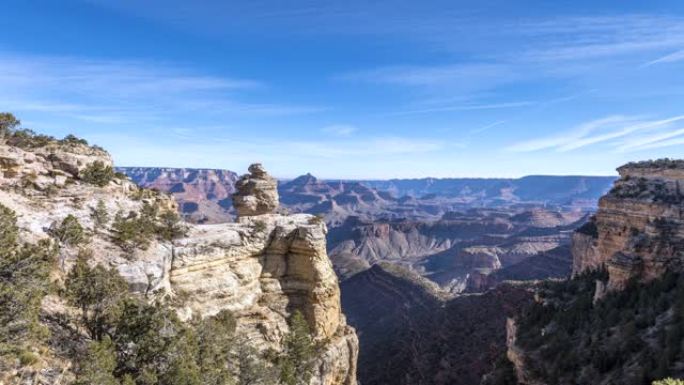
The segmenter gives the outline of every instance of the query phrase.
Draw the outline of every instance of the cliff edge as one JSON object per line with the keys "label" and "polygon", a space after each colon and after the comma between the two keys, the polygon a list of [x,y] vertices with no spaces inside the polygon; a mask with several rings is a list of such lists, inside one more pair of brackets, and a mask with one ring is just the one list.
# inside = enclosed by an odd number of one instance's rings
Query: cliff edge
{"label": "cliff edge", "polygon": [[[16,214],[20,240],[33,243],[55,236],[56,226],[73,217],[86,233],[92,254],[89,263],[116,269],[127,282],[130,290],[153,301],[163,298],[172,302],[182,321],[211,316],[228,309],[235,317],[238,334],[259,351],[281,351],[284,337],[289,331],[288,318],[296,311],[303,313],[318,347],[310,385],[355,385],[358,344],[354,329],[348,326],[341,311],[338,281],[326,252],[326,225],[311,215],[281,215],[272,213],[278,205],[277,191],[263,167],[254,165],[238,189],[238,201],[246,204],[237,223],[202,225],[183,224],[183,235],[168,240],[161,237],[143,239],[125,230],[114,223],[132,223],[151,207],[160,212],[177,212],[177,204],[172,198],[154,191],[141,189],[122,175],[113,173],[111,156],[102,149],[78,140],[33,140],[27,143],[0,142],[0,203]],[[44,374],[60,372],[59,378],[68,378],[74,364],[63,360],[50,360],[34,366],[32,375],[43,383],[55,383],[55,378]],[[76,261],[80,248],[62,241],[52,275],[57,282],[64,279]],[[48,295],[44,301],[42,313],[53,314],[65,310],[66,306],[54,295]],[[102,224],[94,214],[98,209],[117,219]]]}

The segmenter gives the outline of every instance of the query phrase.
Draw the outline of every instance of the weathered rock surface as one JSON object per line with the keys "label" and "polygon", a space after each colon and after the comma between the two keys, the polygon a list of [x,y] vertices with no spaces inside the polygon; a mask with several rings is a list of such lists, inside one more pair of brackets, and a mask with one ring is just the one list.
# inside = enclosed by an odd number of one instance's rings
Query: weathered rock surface
{"label": "weathered rock surface", "polygon": [[647,281],[662,275],[667,269],[681,269],[684,258],[684,162],[662,160],[627,164],[619,168],[620,178],[609,193],[600,199],[599,208],[594,221],[581,229],[573,236],[573,270],[575,274],[591,269],[606,267],[609,273],[608,289],[618,289],[624,286],[628,280],[634,277]]}
{"label": "weathered rock surface", "polygon": [[[310,385],[355,385],[358,344],[354,328],[348,327],[340,305],[340,292],[336,276],[326,253],[326,225],[307,213],[290,216],[269,214],[278,204],[275,182],[258,166],[252,166],[242,185],[243,217],[236,223],[205,225],[189,225],[188,236],[173,242],[154,239],[147,248],[126,252],[112,242],[110,227],[95,230],[91,213],[99,201],[103,201],[112,218],[116,212],[139,212],[145,202],[158,204],[162,210],[177,210],[176,202],[167,196],[150,192],[143,194],[134,183],[126,179],[114,179],[103,188],[88,184],[79,179],[79,171],[96,160],[111,166],[111,160],[106,152],[88,147],[54,146],[27,150],[0,144],[0,203],[16,211],[22,240],[33,242],[48,237],[48,228],[71,214],[90,232],[90,247],[93,251],[92,262],[116,268],[129,283],[131,290],[148,295],[173,297],[180,317],[186,319],[194,315],[209,316],[227,308],[235,314],[239,334],[246,337],[259,349],[281,349],[281,339],[289,330],[287,320],[294,310],[300,310],[305,316],[321,348]],[[65,275],[75,260],[78,249],[66,245],[60,249],[57,277]],[[69,372],[71,364],[62,362],[62,367],[44,369]],[[32,184],[24,183],[29,176]]]}
{"label": "weathered rock surface", "polygon": [[246,216],[252,216],[272,213],[279,206],[279,199],[277,185],[277,181],[267,173],[261,164],[257,163],[249,166],[249,173],[242,176],[236,183],[236,192],[233,196],[233,204],[239,217]]}

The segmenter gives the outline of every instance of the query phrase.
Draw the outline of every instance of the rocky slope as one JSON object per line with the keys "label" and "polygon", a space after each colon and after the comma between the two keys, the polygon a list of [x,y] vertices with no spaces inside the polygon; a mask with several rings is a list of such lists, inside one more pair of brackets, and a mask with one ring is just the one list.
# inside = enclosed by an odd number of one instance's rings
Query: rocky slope
{"label": "rocky slope", "polygon": [[681,188],[684,183],[684,162],[666,159],[628,164],[618,169],[621,176],[609,193],[600,199],[598,211],[593,219],[577,230],[573,237],[573,280],[544,283],[536,289],[536,303],[520,311],[516,317],[508,321],[508,358],[514,367],[515,378],[507,380],[527,384],[569,384],[582,383],[605,384],[646,384],[653,380],[669,376],[681,377],[684,373],[684,275],[682,262],[684,258],[684,197]]}
{"label": "rocky slope", "polygon": [[507,314],[531,300],[531,294],[522,286],[503,285],[494,290],[481,294],[452,296],[442,291],[433,283],[412,272],[390,264],[380,263],[342,283],[342,306],[350,322],[358,331],[361,349],[359,359],[359,381],[364,384],[422,385],[435,384],[479,384],[481,376],[489,370],[494,359],[506,350],[505,322]]}
{"label": "rocky slope", "polygon": [[[236,316],[238,335],[247,336],[255,348],[280,350],[283,336],[288,332],[288,316],[296,309],[304,314],[316,339],[321,344],[311,384],[352,385],[356,383],[357,338],[353,329],[347,325],[340,308],[340,294],[336,277],[326,253],[326,225],[311,215],[302,214],[289,216],[271,213],[277,205],[277,195],[269,194],[269,186],[251,181],[268,179],[263,169],[255,166],[245,178],[241,204],[250,207],[248,202],[258,201],[257,209],[237,210],[245,215],[235,223],[208,225],[190,225],[186,236],[172,242],[153,238],[146,248],[124,249],[113,242],[113,230],[109,225],[97,230],[91,213],[102,202],[111,215],[141,212],[144,206],[154,204],[162,210],[177,210],[177,203],[165,195],[143,190],[125,178],[115,178],[99,186],[86,182],[84,171],[98,162],[101,170],[112,165],[111,157],[103,150],[80,143],[49,141],[38,145],[21,147],[0,143],[0,203],[17,213],[21,239],[30,242],[49,237],[54,226],[71,214],[87,230],[92,254],[91,262],[114,268],[128,281],[131,290],[151,298],[173,298],[178,314],[184,319],[214,315],[221,310],[229,310]],[[58,281],[69,271],[79,251],[77,247],[64,244],[59,248],[58,263],[53,274]],[[59,360],[33,365],[34,373],[61,372],[60,378],[68,378],[74,363]],[[43,310],[45,314],[55,316],[66,309],[52,296],[47,296]]]}

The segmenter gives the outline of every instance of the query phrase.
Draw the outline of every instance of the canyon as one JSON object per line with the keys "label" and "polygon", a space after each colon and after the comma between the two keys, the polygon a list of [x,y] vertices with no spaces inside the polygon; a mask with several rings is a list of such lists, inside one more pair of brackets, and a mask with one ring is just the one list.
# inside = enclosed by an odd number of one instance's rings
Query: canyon
{"label": "canyon", "polygon": [[[325,221],[328,227],[328,253],[340,278],[344,280],[380,261],[390,261],[412,269],[454,292],[485,290],[510,271],[521,270],[521,262],[536,264],[538,271],[527,278],[559,277],[568,274],[570,256],[568,247],[572,230],[584,223],[595,207],[599,197],[608,190],[614,177],[534,176],[515,179],[433,179],[365,181],[320,180],[309,173],[294,179],[279,181],[277,191],[280,197],[280,211],[314,214]],[[141,186],[168,192],[178,200],[182,211],[188,220],[206,223],[232,221],[235,211],[229,196],[235,189],[235,173],[224,170],[143,168],[118,168]]]}
{"label": "canyon", "polygon": [[[119,173],[105,183],[89,180],[95,164],[102,171],[113,165],[107,152],[79,141],[50,141],[34,146],[7,143],[0,146],[0,204],[16,213],[21,241],[35,243],[54,236],[56,224],[71,216],[87,230],[92,264],[113,268],[127,283],[131,293],[152,300],[170,299],[180,320],[187,322],[228,311],[235,317],[237,332],[258,352],[278,352],[290,330],[290,315],[301,312],[317,344],[311,385],[390,384],[491,384],[515,382],[537,384],[573,382],[550,351],[577,338],[570,357],[581,357],[584,338],[604,338],[601,323],[618,322],[619,335],[629,327],[614,318],[615,304],[642,286],[664,306],[663,313],[637,316],[637,325],[654,322],[650,333],[631,335],[627,366],[654,352],[646,349],[651,333],[672,333],[675,315],[667,303],[676,301],[684,240],[681,162],[666,160],[629,164],[618,169],[620,177],[609,191],[613,178],[555,177],[498,181],[471,180],[443,185],[425,180],[408,182],[322,181],[308,174],[290,181],[277,181],[259,164],[253,164],[243,177],[225,170],[159,169],[127,169],[133,179]],[[181,212],[188,221],[186,231],[176,239],[152,238],[146,247],[126,248],[116,243],[113,227],[97,228],[93,213],[100,204],[110,213],[140,213],[152,205],[163,212]],[[33,367],[7,370],[4,381],[20,375],[47,384],[74,377],[78,365],[60,350],[48,348]],[[49,293],[41,304],[42,321],[59,336],[68,327],[55,321],[74,311],[59,295]],[[62,283],[79,256],[80,248],[63,242],[51,278]],[[636,369],[608,369],[602,384],[624,377],[635,384],[648,376]],[[558,335],[567,326],[566,313],[599,322],[587,330],[582,320],[573,333]],[[656,373],[678,374],[677,355]],[[593,383],[602,367],[581,372],[582,378]],[[537,193],[530,192],[529,179],[539,183]],[[424,195],[395,197],[404,193]]]}

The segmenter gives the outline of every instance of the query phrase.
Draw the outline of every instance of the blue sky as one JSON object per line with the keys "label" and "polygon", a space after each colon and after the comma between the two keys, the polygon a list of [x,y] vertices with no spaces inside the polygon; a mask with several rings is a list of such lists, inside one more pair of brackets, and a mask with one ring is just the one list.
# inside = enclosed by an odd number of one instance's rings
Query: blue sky
{"label": "blue sky", "polygon": [[684,1],[560,1],[457,1],[220,1],[134,0],[44,1],[6,0],[0,18],[0,109],[14,112],[28,127],[57,136],[74,133],[106,147],[121,166],[213,167],[244,171],[249,163],[260,160],[277,177],[291,177],[307,172],[326,178],[451,177],[512,177],[531,174],[614,175],[614,169],[627,161],[663,157],[684,157]]}

